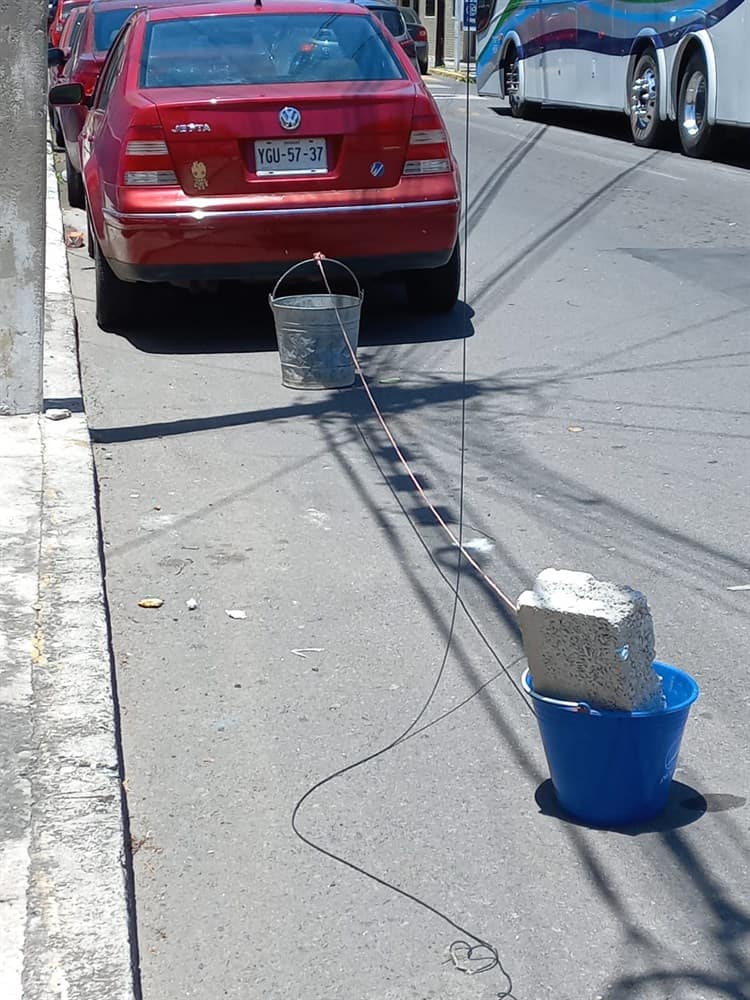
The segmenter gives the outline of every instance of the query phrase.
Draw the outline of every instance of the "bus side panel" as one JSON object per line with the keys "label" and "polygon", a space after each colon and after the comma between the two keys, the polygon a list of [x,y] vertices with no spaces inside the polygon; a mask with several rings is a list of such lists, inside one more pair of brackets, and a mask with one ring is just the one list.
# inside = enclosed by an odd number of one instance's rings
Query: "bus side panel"
{"label": "bus side panel", "polygon": [[544,66],[545,54],[543,48],[544,22],[544,10],[546,0],[540,0],[540,2],[527,5],[526,16],[522,26],[523,30],[520,35],[523,46],[523,57],[525,97],[532,101],[544,101]]}
{"label": "bus side panel", "polygon": [[577,16],[577,54],[576,77],[578,102],[588,107],[619,110],[622,104],[621,95],[613,95],[613,82],[618,76],[617,57],[622,46],[613,33],[613,0],[606,2],[599,0],[582,0],[578,3]]}
{"label": "bus side panel", "polygon": [[[519,37],[522,50],[521,55],[524,60],[525,84],[534,86],[534,69],[525,58],[527,46],[533,47],[535,38],[540,33],[539,4],[538,0],[497,0],[491,21],[486,31],[480,34],[477,44],[477,61],[476,72],[477,86],[479,93],[485,96],[501,96],[500,85],[500,63],[505,53],[509,34]],[[526,97],[531,97],[527,89]]]}
{"label": "bus side panel", "polygon": [[750,125],[750,18],[749,1],[745,0],[740,6],[708,30],[715,54],[717,75],[716,94],[716,121],[732,124]]}
{"label": "bus side panel", "polygon": [[577,103],[577,89],[576,85],[577,73],[577,8],[574,0],[542,0],[542,48],[543,100],[571,104]]}

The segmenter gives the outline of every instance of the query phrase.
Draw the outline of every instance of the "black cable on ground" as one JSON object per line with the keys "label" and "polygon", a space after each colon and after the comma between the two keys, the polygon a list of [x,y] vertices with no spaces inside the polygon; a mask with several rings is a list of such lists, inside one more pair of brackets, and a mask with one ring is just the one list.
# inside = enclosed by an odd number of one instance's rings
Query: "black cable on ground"
{"label": "black cable on ground", "polygon": [[[410,901],[443,920],[463,937],[452,942],[449,948],[449,959],[458,970],[468,975],[482,974],[498,969],[507,984],[496,994],[497,1000],[515,1000],[511,977],[503,965],[496,947],[428,902],[311,840],[298,827],[298,817],[301,809],[313,794],[335,780],[392,751],[413,735],[433,700],[445,673],[453,642],[459,605],[463,609],[502,669],[512,679],[510,673],[486,638],[459,595],[465,555],[463,544],[465,476],[468,314],[467,310],[461,355],[461,420],[459,470],[459,502],[457,547],[458,559],[454,586],[439,565],[418,532],[418,536],[441,575],[451,586],[453,597],[450,622],[441,662],[428,696],[417,714],[401,734],[385,746],[328,775],[309,788],[296,803],[291,818],[292,828],[301,841],[312,849]],[[391,434],[364,377],[337,308],[333,303],[343,336],[372,405],[399,459],[405,466],[418,491],[442,526],[446,527],[432,504],[428,501]],[[468,192],[470,142],[469,135],[470,85],[467,71],[464,152],[465,181],[463,191]],[[468,295],[468,212],[464,212],[463,232],[462,281],[464,304]],[[322,262],[322,255],[315,255],[328,293],[332,295]],[[402,504],[403,511],[412,527],[417,529]],[[495,587],[507,604],[509,600]],[[479,692],[474,692],[463,704]],[[514,682],[518,694],[523,695]]]}

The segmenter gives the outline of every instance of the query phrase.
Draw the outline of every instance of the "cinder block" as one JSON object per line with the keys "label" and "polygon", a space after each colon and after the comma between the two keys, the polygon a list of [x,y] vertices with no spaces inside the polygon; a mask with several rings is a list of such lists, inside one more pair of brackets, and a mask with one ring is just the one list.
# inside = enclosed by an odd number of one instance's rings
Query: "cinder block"
{"label": "cinder block", "polygon": [[644,594],[627,587],[598,580],[586,573],[547,569],[538,576],[532,590],[523,593],[518,602],[518,619],[535,690],[540,694],[567,701],[585,701],[595,708],[613,710],[651,710],[664,704],[661,679],[653,668],[655,646],[652,617]]}

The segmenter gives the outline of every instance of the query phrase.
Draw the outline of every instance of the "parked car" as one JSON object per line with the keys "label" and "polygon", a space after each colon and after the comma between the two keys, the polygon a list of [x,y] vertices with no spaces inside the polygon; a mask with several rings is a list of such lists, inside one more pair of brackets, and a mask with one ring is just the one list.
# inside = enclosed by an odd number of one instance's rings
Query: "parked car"
{"label": "parked car", "polygon": [[57,4],[52,18],[49,24],[48,36],[49,46],[53,48],[59,47],[62,34],[66,22],[73,10],[87,5],[91,0],[61,0]]}
{"label": "parked car", "polygon": [[355,0],[359,5],[363,6],[381,21],[403,50],[415,67],[419,68],[417,57],[417,48],[409,32],[401,9],[389,0]]}
{"label": "parked car", "polygon": [[93,95],[100,72],[111,44],[124,23],[137,6],[136,0],[95,0],[89,3],[85,11],[78,41],[68,58],[60,48],[48,49],[48,63],[52,66],[59,65],[59,84],[76,83],[83,87],[84,102],[76,105],[59,107],[56,113],[63,146],[65,150],[68,199],[72,207],[83,208],[85,204],[78,139],[88,112],[88,105]]}
{"label": "parked car", "polygon": [[428,71],[428,37],[426,29],[422,24],[416,11],[409,7],[400,7],[399,9],[405,21],[408,32],[415,44],[417,61],[421,74],[426,75]]}
{"label": "parked car", "polygon": [[[262,280],[280,275],[291,264],[319,251],[348,263],[359,274],[396,272],[404,276],[412,305],[428,311],[446,311],[457,301],[460,274],[458,169],[438,107],[399,45],[363,7],[334,0],[275,0],[259,9],[237,0],[216,0],[212,3],[140,9],[131,16],[109,53],[79,142],[95,268],[98,323],[107,330],[129,325],[139,312],[136,282],[166,282],[186,286],[224,280]],[[56,107],[75,107],[84,101],[83,87],[77,83],[52,88],[49,101]]]}
{"label": "parked car", "polygon": [[81,83],[84,91],[84,101],[80,105],[59,108],[56,112],[56,142],[65,150],[68,199],[71,206],[81,208],[85,207],[85,194],[83,184],[78,140],[107,52],[122,26],[133,11],[142,6],[154,6],[164,2],[173,5],[180,0],[89,0],[88,5],[75,12],[77,16],[83,13],[79,38],[67,57],[64,49],[48,49],[48,63],[59,70],[58,83]]}
{"label": "parked car", "polygon": [[[60,40],[60,48],[61,56],[56,55],[51,58],[49,54],[52,50],[48,49],[48,62],[49,70],[48,74],[49,88],[60,82],[64,66],[68,60],[80,34],[86,7],[78,7],[66,20]],[[50,122],[53,128],[55,143],[58,148],[64,148],[64,140],[57,111],[50,107],[49,112]]]}

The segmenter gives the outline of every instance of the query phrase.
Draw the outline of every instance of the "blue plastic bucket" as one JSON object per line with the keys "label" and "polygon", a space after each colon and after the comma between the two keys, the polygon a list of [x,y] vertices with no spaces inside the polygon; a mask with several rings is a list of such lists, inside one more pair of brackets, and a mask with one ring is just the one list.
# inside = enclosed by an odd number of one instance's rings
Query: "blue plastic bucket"
{"label": "blue plastic bucket", "polygon": [[591,826],[610,827],[643,822],[656,816],[666,804],[690,707],[698,697],[699,689],[695,679],[678,668],[655,661],[654,668],[662,678],[666,707],[650,711],[599,711],[579,702],[564,702],[542,696],[533,690],[533,680],[528,670],[523,673],[522,684],[532,698],[553,785],[560,804],[567,813]]}

